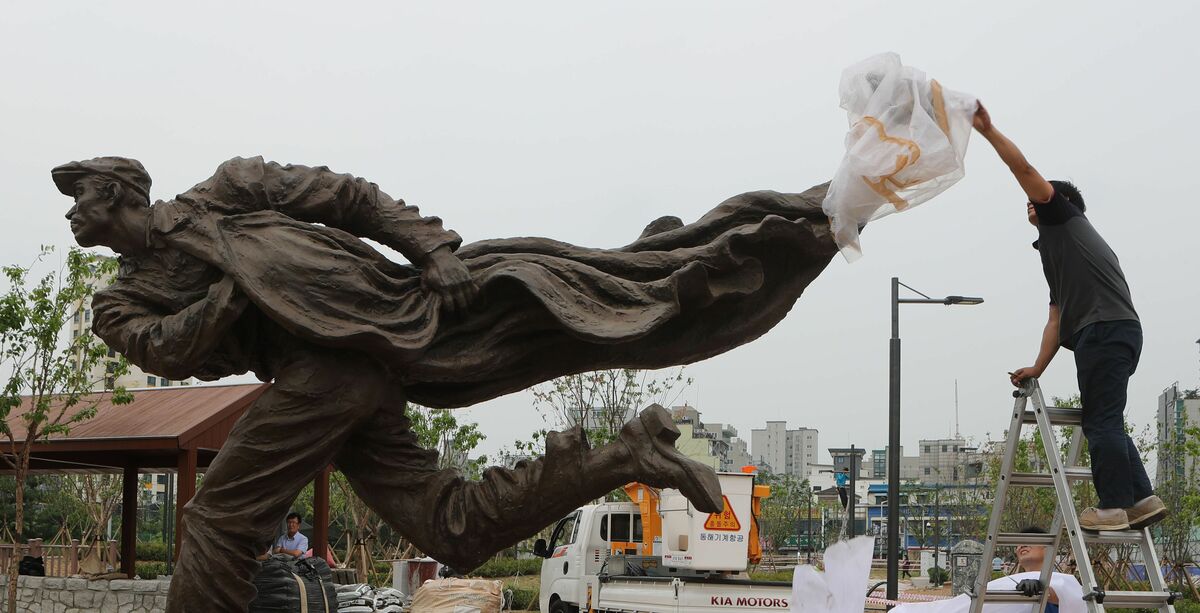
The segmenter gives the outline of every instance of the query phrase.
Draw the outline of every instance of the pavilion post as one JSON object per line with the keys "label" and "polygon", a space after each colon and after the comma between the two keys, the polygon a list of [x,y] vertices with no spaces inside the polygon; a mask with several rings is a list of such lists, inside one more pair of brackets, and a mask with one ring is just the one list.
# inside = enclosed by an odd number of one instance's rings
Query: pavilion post
{"label": "pavilion post", "polygon": [[125,466],[123,474],[123,484],[121,540],[121,572],[130,578],[135,576],[137,524],[138,482],[138,467],[132,462]]}
{"label": "pavilion post", "polygon": [[187,504],[194,495],[196,490],[197,454],[196,448],[179,450],[177,469],[178,473],[176,483],[177,490],[176,501],[173,561],[178,561],[184,528],[184,511]]}
{"label": "pavilion post", "polygon": [[324,560],[327,554],[329,538],[329,507],[330,497],[329,492],[331,467],[326,467],[318,475],[314,482],[314,499],[313,540],[312,547],[314,557]]}

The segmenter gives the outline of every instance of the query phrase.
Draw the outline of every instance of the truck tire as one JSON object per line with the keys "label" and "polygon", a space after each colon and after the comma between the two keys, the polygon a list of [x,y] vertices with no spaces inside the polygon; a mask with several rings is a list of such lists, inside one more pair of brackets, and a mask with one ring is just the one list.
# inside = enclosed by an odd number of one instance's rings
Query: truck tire
{"label": "truck tire", "polygon": [[562,600],[556,600],[550,604],[549,613],[578,613],[578,609]]}

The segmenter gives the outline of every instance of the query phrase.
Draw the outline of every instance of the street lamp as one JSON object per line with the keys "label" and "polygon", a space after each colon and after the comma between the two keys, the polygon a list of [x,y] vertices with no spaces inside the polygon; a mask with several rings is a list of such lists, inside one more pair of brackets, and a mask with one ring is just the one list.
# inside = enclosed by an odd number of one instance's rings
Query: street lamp
{"label": "street lamp", "polygon": [[[888,531],[887,540],[890,551],[887,557],[887,599],[895,601],[898,596],[899,566],[898,562],[899,526],[900,450],[900,367],[899,304],[977,305],[984,302],[983,298],[953,295],[938,299],[932,298],[900,282],[897,277],[892,277],[891,284],[892,335],[890,341],[890,392],[889,415],[888,480]],[[898,289],[902,286],[924,298],[900,298]]]}

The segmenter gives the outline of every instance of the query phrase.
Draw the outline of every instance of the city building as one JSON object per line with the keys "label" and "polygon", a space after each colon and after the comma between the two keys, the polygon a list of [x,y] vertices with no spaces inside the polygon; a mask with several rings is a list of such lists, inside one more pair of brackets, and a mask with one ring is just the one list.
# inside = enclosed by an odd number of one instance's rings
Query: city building
{"label": "city building", "polygon": [[921,439],[918,446],[919,472],[917,480],[926,484],[961,484],[979,477],[983,474],[983,456],[976,447],[969,446],[964,438],[948,438],[946,439]]}
{"label": "city building", "polygon": [[803,480],[811,477],[811,466],[817,462],[818,430],[810,428],[787,429],[786,421],[768,421],[763,429],[751,429],[751,454],[755,465],[767,468],[774,473],[793,475]]}
{"label": "city building", "polygon": [[1164,390],[1158,399],[1157,424],[1157,469],[1155,477],[1156,488],[1162,489],[1168,480],[1187,480],[1191,476],[1197,475],[1197,459],[1194,455],[1182,452],[1181,446],[1188,440],[1187,428],[1200,428],[1200,397],[1195,390],[1180,390],[1177,382]]}
{"label": "city building", "polygon": [[[870,456],[870,465],[866,468],[870,469],[870,478],[888,480],[888,447],[872,450]],[[919,456],[903,456],[904,449],[901,445],[900,452],[900,478],[902,482],[919,480],[921,472]]]}
{"label": "city building", "polygon": [[676,448],[685,455],[719,471],[739,472],[742,467],[751,464],[750,457],[746,450],[746,443],[737,437],[737,430],[729,424],[715,423],[705,424],[701,419],[700,412],[689,404],[671,408],[672,419],[682,433],[676,444]]}

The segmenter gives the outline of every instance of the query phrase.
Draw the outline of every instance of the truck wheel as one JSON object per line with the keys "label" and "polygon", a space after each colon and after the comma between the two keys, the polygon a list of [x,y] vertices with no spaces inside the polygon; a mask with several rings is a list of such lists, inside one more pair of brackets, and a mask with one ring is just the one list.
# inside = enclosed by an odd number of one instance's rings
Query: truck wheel
{"label": "truck wheel", "polygon": [[577,613],[578,609],[561,600],[555,600],[550,606],[549,613]]}

